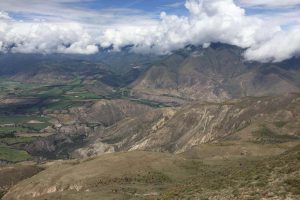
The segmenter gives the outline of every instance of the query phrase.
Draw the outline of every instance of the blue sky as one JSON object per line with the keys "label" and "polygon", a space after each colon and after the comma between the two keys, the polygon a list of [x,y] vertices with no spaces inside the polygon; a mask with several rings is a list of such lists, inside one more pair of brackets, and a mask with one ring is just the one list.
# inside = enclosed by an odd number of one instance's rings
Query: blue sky
{"label": "blue sky", "polygon": [[96,1],[71,3],[72,5],[77,6],[88,7],[86,8],[96,9],[117,8],[132,8],[139,9],[150,12],[155,12],[160,11],[165,8],[172,8],[181,7],[180,9],[184,8],[183,7],[184,1],[180,0],[129,0],[98,0]]}
{"label": "blue sky", "polygon": [[[173,14],[177,14],[186,15],[188,14],[184,6],[186,0],[93,0],[89,2],[80,2],[66,3],[70,6],[80,7],[84,7],[89,9],[98,10],[113,8],[127,8],[138,9],[143,11],[148,12],[159,14],[160,12],[165,11]],[[241,1],[236,0],[236,3],[244,7],[249,15],[253,15],[267,13],[273,13],[288,12],[292,10],[300,10],[300,4],[296,3],[290,7],[278,6],[273,6],[271,3],[267,6],[263,6],[259,4],[254,5],[241,3]]]}
{"label": "blue sky", "polygon": [[[92,12],[96,13],[101,14],[101,12],[111,12],[115,17],[127,15],[138,15],[136,16],[144,15],[149,17],[155,19],[159,18],[159,14],[163,11],[167,12],[171,14],[184,15],[188,15],[187,11],[184,6],[185,0],[47,0],[45,4],[44,0],[0,0],[0,11],[8,12],[10,16],[16,19],[22,20],[43,19],[50,19],[55,16],[60,16],[64,14],[63,10],[72,10],[74,13],[78,11],[88,12]],[[55,10],[51,13],[51,9],[57,9],[57,13]],[[79,19],[74,18],[75,21]],[[61,20],[65,20],[62,17]],[[80,13],[77,15],[80,16]]]}
{"label": "blue sky", "polygon": [[[100,24],[104,24],[105,19],[101,21],[94,18],[101,18],[103,12],[107,18],[109,14],[115,22],[120,18],[128,16],[135,16],[150,20],[159,18],[159,14],[163,11],[169,14],[182,15],[189,15],[184,5],[186,0],[46,0],[0,0],[0,10],[8,13],[13,18],[19,20],[36,20],[61,21],[65,20]],[[295,16],[295,12],[300,13],[300,0],[287,0],[283,1],[275,0],[234,0],[236,4],[242,7],[246,10],[247,15],[260,15],[264,17],[270,16],[278,19],[283,13],[284,15],[281,20],[286,21],[288,19],[282,20],[285,17],[292,17],[291,22],[282,25],[283,27],[294,23],[298,16]],[[107,19],[108,23],[112,23],[112,19]],[[286,16],[291,12],[291,15]]]}
{"label": "blue sky", "polygon": [[64,3],[68,6],[76,8],[83,8],[90,9],[96,11],[100,11],[110,9],[129,9],[138,10],[145,13],[145,15],[151,15],[153,19],[159,18],[159,14],[164,11],[164,12],[168,12],[170,14],[183,15],[187,15],[188,13],[184,6],[185,2],[185,0],[90,0],[92,1],[80,2]]}

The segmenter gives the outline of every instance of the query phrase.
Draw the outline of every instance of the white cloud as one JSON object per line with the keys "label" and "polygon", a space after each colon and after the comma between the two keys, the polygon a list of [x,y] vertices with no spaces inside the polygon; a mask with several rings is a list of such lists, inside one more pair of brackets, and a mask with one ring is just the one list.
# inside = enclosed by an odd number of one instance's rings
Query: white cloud
{"label": "white cloud", "polygon": [[291,30],[286,32],[284,31],[278,32],[275,36],[264,42],[253,46],[246,51],[245,53],[245,57],[249,60],[258,60],[264,62],[279,62],[290,58],[294,56],[299,56],[300,54],[300,27],[296,27]]}
{"label": "white cloud", "polygon": [[[235,4],[233,0],[188,0],[185,5],[191,15],[185,16],[168,15],[162,12],[160,23],[156,26],[150,27],[146,30],[132,27],[131,28],[125,27],[106,31],[101,39],[103,46],[114,45],[117,49],[121,46],[131,44],[135,44],[134,50],[138,52],[167,53],[175,49],[181,48],[189,44],[193,44],[197,45],[215,42],[220,42],[239,46],[245,48],[249,48],[245,53],[245,58],[249,60],[255,60],[263,62],[278,62],[295,56],[299,56],[300,46],[299,40],[300,36],[298,27],[290,30],[282,30],[280,24],[294,23],[297,24],[297,20],[298,12],[281,13],[282,16],[277,16],[273,22],[271,16],[269,19],[265,16],[246,16],[245,10]],[[295,16],[288,21],[286,16]]]}
{"label": "white cloud", "polygon": [[237,0],[237,2],[241,4],[243,6],[248,6],[265,7],[289,7],[297,5],[300,5],[300,0]]}
{"label": "white cloud", "polygon": [[22,53],[72,53],[89,54],[96,53],[98,49],[91,37],[80,25],[73,23],[62,23],[58,24],[50,23],[30,23],[11,22],[7,23],[2,23],[0,30],[0,40],[2,44],[1,47],[2,51],[8,51]]}
{"label": "white cloud", "polygon": [[7,12],[0,11],[0,20],[10,20],[11,19],[8,14]]}
{"label": "white cloud", "polygon": [[184,2],[183,1],[179,1],[179,2],[172,3],[164,5],[161,7],[168,8],[178,8],[184,5]]}
{"label": "white cloud", "polygon": [[[245,10],[237,5],[234,0],[187,0],[185,6],[189,12],[188,16],[169,15],[162,11],[159,19],[154,20],[151,16],[143,15],[139,10],[117,9],[107,9],[100,13],[83,9],[64,8],[61,4],[63,2],[88,1],[90,0],[57,0],[47,1],[46,6],[41,5],[38,0],[29,0],[34,3],[32,7],[24,6],[24,1],[10,0],[16,4],[0,1],[0,6],[4,6],[8,11],[12,10],[34,16],[40,14],[45,14],[36,21],[28,21],[22,22],[11,19],[7,13],[0,11],[0,51],[6,51],[26,53],[71,53],[90,54],[98,51],[97,45],[104,47],[113,45],[116,51],[126,45],[134,45],[133,51],[145,53],[167,53],[190,44],[199,45],[206,45],[213,42],[220,42],[239,46],[243,48],[249,48],[245,53],[245,58],[250,60],[267,61],[279,61],[299,55],[300,44],[299,39],[299,28],[293,28],[298,22],[298,12],[282,13],[278,15],[263,15],[247,16]],[[290,30],[280,28],[281,23],[288,24]],[[251,5],[259,4],[260,0],[254,0]],[[269,6],[276,1],[267,1]],[[290,5],[293,1],[289,1],[285,3]],[[32,14],[32,8],[37,12]],[[289,21],[287,16],[293,16]],[[246,4],[246,0],[240,0]],[[121,13],[115,17],[115,13]],[[130,10],[134,14],[129,14]]]}
{"label": "white cloud", "polygon": [[221,42],[236,45],[244,48],[249,47],[260,41],[262,41],[269,37],[280,29],[278,26],[270,27],[258,18],[246,16],[244,9],[240,8],[231,0],[188,0],[185,5],[191,15],[185,16],[168,15],[165,13],[161,13],[161,21],[156,27],[151,27],[146,30],[138,28],[130,28],[126,27],[107,31],[101,39],[106,44],[114,44],[118,48],[125,45],[131,44],[135,44],[135,50],[138,51],[162,53],[167,53],[175,49],[183,47],[188,44],[201,44],[215,42]]}

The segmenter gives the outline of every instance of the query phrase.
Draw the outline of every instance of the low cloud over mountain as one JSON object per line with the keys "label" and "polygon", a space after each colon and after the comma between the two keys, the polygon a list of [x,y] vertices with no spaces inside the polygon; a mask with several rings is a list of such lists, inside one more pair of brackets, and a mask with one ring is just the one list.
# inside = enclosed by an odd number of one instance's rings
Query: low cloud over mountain
{"label": "low cloud over mountain", "polygon": [[[69,14],[69,18],[50,12],[42,16],[37,10],[44,10],[36,5],[37,11],[28,9],[18,10],[16,6],[10,7],[5,0],[0,5],[4,11],[0,13],[0,51],[4,52],[37,53],[63,53],[92,54],[97,52],[99,47],[113,47],[117,50],[126,45],[133,45],[134,52],[166,54],[190,44],[209,46],[210,43],[221,42],[245,48],[245,59],[266,62],[278,62],[300,55],[300,27],[292,17],[291,21],[281,20],[291,12],[300,13],[296,8],[289,10],[290,6],[297,5],[297,2],[289,1],[286,10],[282,11],[285,15],[273,22],[269,20],[266,13],[251,13],[251,8],[259,6],[278,6],[270,1],[268,4],[262,4],[258,1],[254,4],[247,1],[219,0],[187,0],[184,5],[189,14],[169,14],[161,12],[159,19],[136,10],[132,9],[135,14],[127,15],[129,8],[120,16],[109,16],[95,12],[90,12],[90,8],[81,9],[68,5],[72,3],[86,3],[78,0],[62,1],[53,1],[50,7]],[[15,10],[23,14],[21,18],[11,11]],[[95,19],[91,20],[85,21],[85,17]],[[268,12],[271,16],[275,12]]]}

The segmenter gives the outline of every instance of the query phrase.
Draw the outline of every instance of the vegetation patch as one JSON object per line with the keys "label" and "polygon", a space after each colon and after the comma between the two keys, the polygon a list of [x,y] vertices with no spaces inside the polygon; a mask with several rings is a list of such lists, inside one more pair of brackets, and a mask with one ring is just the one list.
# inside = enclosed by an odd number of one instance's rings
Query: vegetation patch
{"label": "vegetation patch", "polygon": [[282,121],[277,121],[273,123],[275,124],[274,125],[279,128],[283,128],[288,122]]}
{"label": "vegetation patch", "polygon": [[10,132],[2,131],[4,132],[0,131],[0,138],[14,137],[15,137],[15,132]]}
{"label": "vegetation patch", "polygon": [[60,100],[60,101],[53,103],[43,106],[44,109],[51,110],[63,110],[73,107],[80,106],[84,103],[75,101]]}
{"label": "vegetation patch", "polygon": [[39,121],[43,122],[47,122],[48,119],[46,117],[42,117],[33,115],[11,115],[13,116],[7,115],[2,115],[4,116],[0,116],[0,125],[7,124],[17,124],[26,123],[31,120]]}
{"label": "vegetation patch", "polygon": [[159,108],[168,107],[168,106],[162,103],[157,102],[149,100],[143,99],[129,99],[133,102],[134,102],[145,105],[156,108]]}
{"label": "vegetation patch", "polygon": [[2,146],[0,143],[0,160],[3,160],[11,162],[18,162],[27,160],[31,158],[31,157],[26,151],[22,150],[17,150],[2,144]]}
{"label": "vegetation patch", "polygon": [[51,124],[47,121],[50,119],[46,117],[42,117],[34,115],[20,115],[12,116],[9,115],[5,116],[0,116],[0,132],[37,132],[49,126]]}
{"label": "vegetation patch", "polygon": [[286,180],[285,180],[284,184],[285,183],[287,187],[287,190],[295,195],[300,195],[300,179],[291,178]]}
{"label": "vegetation patch", "polygon": [[28,132],[29,130],[28,128],[21,126],[17,126],[15,127],[0,127],[0,134],[3,133],[5,135],[8,133],[25,132]]}
{"label": "vegetation patch", "polygon": [[[158,199],[260,199],[263,197],[274,197],[274,199],[284,199],[288,193],[295,195],[293,199],[298,199],[300,196],[300,189],[299,191],[300,179],[294,176],[299,173],[300,165],[300,147],[299,145],[282,155],[262,160],[248,160],[226,161],[222,164],[218,165],[203,165],[199,167],[198,174],[188,179],[185,183],[177,184],[163,192]],[[288,178],[284,180],[283,175]]]}
{"label": "vegetation patch", "polygon": [[5,144],[9,146],[11,145],[22,144],[27,144],[32,142],[36,140],[38,138],[32,137],[6,137],[8,138],[4,138],[0,139],[0,144],[3,143],[1,144]]}

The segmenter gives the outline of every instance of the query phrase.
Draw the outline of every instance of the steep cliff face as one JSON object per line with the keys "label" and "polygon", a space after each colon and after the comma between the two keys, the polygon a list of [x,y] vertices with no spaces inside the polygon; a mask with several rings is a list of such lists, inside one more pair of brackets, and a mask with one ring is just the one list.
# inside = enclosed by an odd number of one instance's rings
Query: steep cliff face
{"label": "steep cliff face", "polygon": [[[248,97],[240,100],[236,100],[220,103],[203,103],[198,102],[180,109],[158,109],[142,116],[134,117],[120,121],[113,126],[97,133],[97,139],[94,144],[100,143],[111,146],[116,151],[139,150],[154,150],[181,153],[201,144],[222,140],[233,135],[245,134],[250,135],[247,140],[251,141],[258,140],[265,137],[273,138],[279,138],[278,143],[281,139],[295,139],[300,136],[299,127],[300,96],[297,93],[279,97]],[[247,133],[241,132],[248,126]],[[97,152],[93,147],[93,154]]]}

